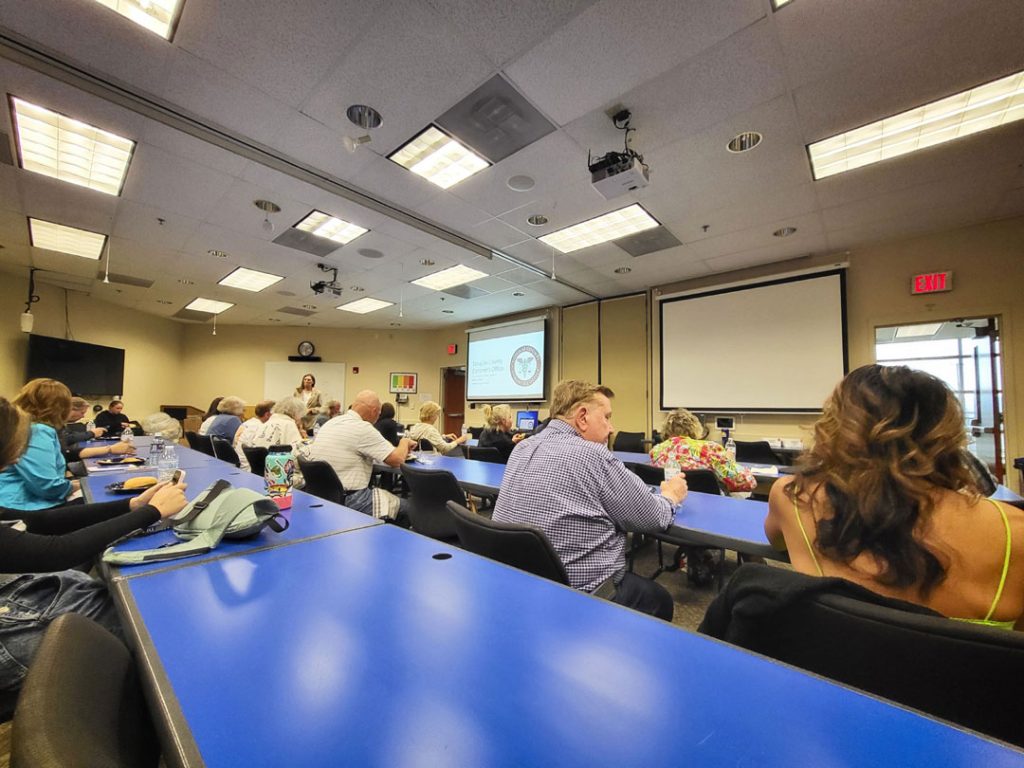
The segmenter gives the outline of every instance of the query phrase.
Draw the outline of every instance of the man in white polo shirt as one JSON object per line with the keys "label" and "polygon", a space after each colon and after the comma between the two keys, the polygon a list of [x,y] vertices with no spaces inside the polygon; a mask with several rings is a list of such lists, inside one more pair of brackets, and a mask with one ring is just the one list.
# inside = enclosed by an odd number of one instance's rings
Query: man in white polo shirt
{"label": "man in white polo shirt", "polygon": [[345,505],[358,511],[380,518],[406,518],[405,501],[383,489],[369,487],[373,464],[379,461],[395,468],[403,463],[415,444],[411,439],[402,438],[396,448],[373,427],[379,416],[381,407],[378,395],[370,389],[359,392],[347,413],[330,420],[322,426],[308,453],[310,459],[326,461],[334,468],[346,492]]}

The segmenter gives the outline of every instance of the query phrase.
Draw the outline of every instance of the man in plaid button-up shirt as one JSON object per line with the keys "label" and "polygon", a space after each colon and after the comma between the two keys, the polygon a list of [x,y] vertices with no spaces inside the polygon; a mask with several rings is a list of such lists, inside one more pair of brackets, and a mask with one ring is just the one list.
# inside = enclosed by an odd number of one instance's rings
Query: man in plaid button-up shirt
{"label": "man in plaid button-up shirt", "polygon": [[572,587],[591,592],[611,577],[617,587],[613,601],[670,620],[673,612],[672,598],[662,586],[625,571],[626,531],[648,532],[665,530],[673,520],[674,509],[686,495],[686,481],[682,474],[662,484],[661,495],[654,493],[607,450],[607,440],[611,432],[611,389],[574,380],[559,383],[552,396],[551,421],[544,430],[516,446],[509,460],[493,517],[497,521],[527,524],[544,530],[565,566]]}

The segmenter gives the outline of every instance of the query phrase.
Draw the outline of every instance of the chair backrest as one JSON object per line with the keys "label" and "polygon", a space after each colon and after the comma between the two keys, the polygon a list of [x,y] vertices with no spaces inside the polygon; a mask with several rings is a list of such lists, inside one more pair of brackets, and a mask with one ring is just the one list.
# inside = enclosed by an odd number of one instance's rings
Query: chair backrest
{"label": "chair backrest", "polygon": [[215,456],[212,444],[212,439],[208,436],[200,435],[196,432],[186,431],[185,436],[190,448],[201,452],[210,456]]}
{"label": "chair backrest", "polygon": [[446,506],[452,517],[462,547],[468,551],[506,564],[562,584],[570,584],[565,568],[550,542],[543,532],[530,526],[496,522],[472,512],[457,502],[449,501]]}
{"label": "chair backrest", "polygon": [[643,481],[649,485],[659,485],[664,479],[664,471],[662,468],[636,462],[624,462],[626,467],[640,477]]}
{"label": "chair backrest", "polygon": [[469,427],[468,430],[471,435],[473,439],[479,439],[483,431],[484,427]]}
{"label": "chair backrest", "polygon": [[[758,617],[742,644],[749,649],[1017,745],[1024,745],[1024,732],[1020,722],[1019,681],[1024,678],[1024,634],[964,623],[936,615],[915,613],[833,592],[814,591],[768,615]],[[787,589],[787,583],[816,578],[784,571],[782,586],[774,581],[780,577],[772,573],[772,590]],[[767,566],[743,565],[734,578],[743,571]],[[757,582],[763,582],[764,572],[755,574]],[[744,620],[749,620],[750,610],[743,610]]]}
{"label": "chair backrest", "polygon": [[409,507],[409,515],[412,529],[427,536],[439,539],[453,539],[457,536],[454,523],[445,506],[448,501],[465,502],[466,497],[453,474],[447,471],[423,469],[403,464],[401,468],[401,474],[411,492]]}
{"label": "chair backrest", "polygon": [[434,451],[435,449],[433,443],[429,440],[425,438],[420,438],[418,446],[419,450],[426,451]]}
{"label": "chair backrest", "polygon": [[755,463],[777,465],[784,465],[785,461],[774,452],[767,441],[735,441],[736,445],[736,461],[746,463]]}
{"label": "chair backrest", "polygon": [[495,447],[478,447],[470,447],[465,453],[466,458],[474,460],[483,461],[492,463],[505,464],[506,461],[499,449]]}
{"label": "chair backrest", "polygon": [[722,495],[722,490],[714,471],[707,469],[688,469],[683,470],[687,483],[688,490],[718,495]]}
{"label": "chair backrest", "polygon": [[237,467],[240,467],[240,461],[236,452],[230,442],[216,437],[212,437],[211,442],[213,453],[216,458],[230,463]]}
{"label": "chair backrest", "polygon": [[156,766],[159,750],[132,658],[124,644],[105,629],[83,615],[70,613],[58,617],[48,627],[23,685],[12,728],[11,765],[20,768],[52,768],[75,765],[122,767]]}
{"label": "chair backrest", "polygon": [[640,432],[631,432],[621,431],[616,434],[613,444],[613,450],[629,452],[644,452],[644,433]]}
{"label": "chair backrest", "polygon": [[312,461],[299,457],[297,461],[305,482],[302,490],[325,500],[344,505],[345,495],[345,490],[334,468],[327,461]]}
{"label": "chair backrest", "polygon": [[265,476],[265,464],[268,448],[261,446],[242,446],[242,450],[249,464],[252,473],[261,476]]}

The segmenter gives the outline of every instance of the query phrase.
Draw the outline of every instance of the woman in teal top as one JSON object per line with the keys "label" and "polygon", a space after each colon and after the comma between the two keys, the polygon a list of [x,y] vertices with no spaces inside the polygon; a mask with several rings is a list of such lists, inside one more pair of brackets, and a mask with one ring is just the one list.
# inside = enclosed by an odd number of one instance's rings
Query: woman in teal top
{"label": "woman in teal top", "polygon": [[0,473],[0,507],[22,511],[43,509],[63,504],[74,488],[72,482],[66,478],[66,464],[61,451],[57,430],[63,427],[65,419],[70,411],[71,393],[65,385],[53,379],[35,379],[25,385],[12,403],[29,414],[32,420],[28,447],[19,459]]}
{"label": "woman in teal top", "polygon": [[963,413],[954,394],[936,377],[904,367],[871,365],[854,370],[835,388],[815,426],[815,445],[799,459],[796,475],[778,480],[772,488],[764,531],[775,547],[788,550],[794,568],[804,574],[845,578],[882,595],[920,604],[957,620],[1007,629],[1024,629],[1024,510],[981,497],[975,479],[961,454],[966,442]]}

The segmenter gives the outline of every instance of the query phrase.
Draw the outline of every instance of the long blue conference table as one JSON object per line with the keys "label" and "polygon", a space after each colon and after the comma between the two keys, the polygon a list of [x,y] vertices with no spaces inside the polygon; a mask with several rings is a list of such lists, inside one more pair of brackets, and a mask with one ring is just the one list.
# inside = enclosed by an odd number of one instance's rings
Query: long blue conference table
{"label": "long blue conference table", "polygon": [[[667,758],[696,765],[821,766],[1024,766],[1023,752],[742,650],[390,525],[369,525],[301,539],[287,545],[240,548],[213,558],[183,560],[112,581],[111,587],[137,656],[168,766],[579,766],[662,765]],[[234,467],[211,458],[206,469],[239,485],[247,482]],[[292,525],[321,508],[344,516],[344,508],[323,501],[323,507],[292,505]],[[97,476],[85,482],[90,494],[111,480]],[[189,469],[189,497],[200,490]]]}

